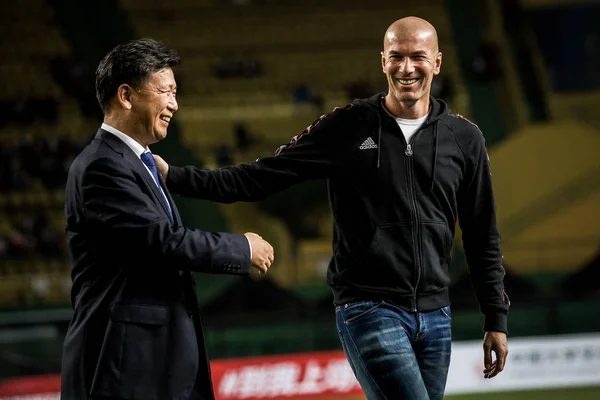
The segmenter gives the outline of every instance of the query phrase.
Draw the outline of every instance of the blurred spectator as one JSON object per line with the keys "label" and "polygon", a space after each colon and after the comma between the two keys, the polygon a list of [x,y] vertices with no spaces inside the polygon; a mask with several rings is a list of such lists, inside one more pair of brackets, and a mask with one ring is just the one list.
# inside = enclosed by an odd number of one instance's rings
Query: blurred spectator
{"label": "blurred spectator", "polygon": [[598,71],[600,60],[600,45],[599,41],[600,33],[600,5],[595,2],[580,2],[568,5],[566,1],[563,7],[541,7],[526,10],[527,22],[535,34],[536,42],[546,65],[552,90],[559,92],[568,92],[591,91],[600,89],[600,75]]}
{"label": "blurred spectator", "polygon": [[9,238],[11,234],[12,229],[10,225],[6,219],[0,219],[0,259],[8,258],[9,244]]}
{"label": "blurred spectator", "polygon": [[324,107],[324,98],[320,94],[316,92],[314,88],[304,83],[301,83],[294,87],[292,93],[293,98],[293,102],[295,105],[312,104],[316,108],[318,112],[322,112]]}
{"label": "blurred spectator", "polygon": [[242,77],[247,78],[254,78],[262,75],[262,66],[258,61],[252,58],[248,58],[234,59],[229,56],[222,56],[219,62],[214,69],[215,76],[220,79],[238,78]]}
{"label": "blurred spectator", "polygon": [[370,97],[374,91],[371,84],[366,81],[354,81],[344,87],[347,96],[349,101],[353,101],[355,99],[360,99]]}
{"label": "blurred spectator", "polygon": [[217,147],[215,153],[215,161],[218,167],[228,166],[229,165],[233,165],[234,161],[233,157],[232,150],[229,145],[223,144]]}
{"label": "blurred spectator", "polygon": [[43,301],[47,298],[50,293],[50,282],[49,277],[45,274],[39,273],[31,276],[30,281],[31,288],[34,298],[38,301]]}
{"label": "blurred spectator", "polygon": [[[74,155],[78,152],[82,145],[79,141],[72,141],[67,138],[47,137],[33,139],[24,135],[16,144],[0,143],[0,192],[4,193],[17,192],[25,192],[32,189],[40,190],[33,185],[37,181],[46,189],[51,190],[63,188],[66,176]],[[0,259],[9,260],[39,257],[50,258],[64,257],[65,253],[64,249],[65,237],[63,231],[52,224],[46,209],[28,210],[23,214],[15,213],[15,210],[0,210],[5,215],[0,216]]]}
{"label": "blurred spectator", "polygon": [[433,78],[431,89],[431,95],[436,98],[439,98],[443,100],[448,103],[452,103],[454,92],[452,83],[450,79],[447,75],[439,75]]}
{"label": "blurred spectator", "polygon": [[215,74],[217,78],[222,79],[226,79],[235,76],[237,72],[237,65],[235,61],[228,56],[223,56],[215,68]]}
{"label": "blurred spectator", "polygon": [[253,78],[262,75],[262,69],[260,64],[254,59],[246,58],[239,61],[240,75],[247,78]]}
{"label": "blurred spectator", "polygon": [[61,258],[65,256],[65,236],[63,231],[58,229],[50,223],[48,216],[45,212],[37,211],[29,211],[21,215],[12,215],[9,222],[7,216],[3,216],[3,222],[0,226],[0,259],[9,260],[41,257],[46,258]]}
{"label": "blurred spectator", "polygon": [[35,249],[36,245],[34,238],[25,235],[21,232],[12,228],[7,239],[8,248],[6,253],[7,259],[21,259],[26,257],[32,254],[32,250]]}
{"label": "blurred spectator", "polygon": [[37,122],[54,123],[58,120],[58,105],[55,99],[49,98],[28,98],[26,99],[9,99],[0,101],[0,128],[8,125],[12,123],[22,126],[30,125]]}
{"label": "blurred spectator", "polygon": [[48,189],[54,189],[63,188],[70,164],[74,156],[78,152],[82,145],[81,143],[64,138],[52,137],[44,137],[34,140],[24,137],[18,144],[11,146],[0,146],[0,190],[9,191],[21,191],[29,189],[34,178],[39,178],[44,186]]}
{"label": "blurred spectator", "polygon": [[257,138],[252,135],[245,124],[241,121],[234,124],[234,135],[236,143],[237,150],[243,151],[247,150],[258,143]]}
{"label": "blurred spectator", "polygon": [[50,226],[45,226],[40,233],[38,243],[38,247],[39,253],[42,257],[47,258],[59,258],[64,256],[64,247],[65,241],[64,236],[52,227]]}
{"label": "blurred spectator", "polygon": [[50,69],[52,75],[66,93],[76,98],[81,110],[84,115],[95,118],[101,116],[100,110],[96,101],[95,88],[90,77],[94,76],[95,70],[70,58],[59,57],[51,61]]}
{"label": "blurred spectator", "polygon": [[499,56],[500,52],[499,48],[494,42],[486,41],[479,48],[472,60],[471,68],[475,76],[482,81],[489,83],[495,81],[501,77],[502,73]]}
{"label": "blurred spectator", "polygon": [[313,94],[313,89],[308,85],[303,83],[296,86],[293,90],[293,102],[296,104],[301,104],[312,103],[314,99]]}
{"label": "blurred spectator", "polygon": [[30,186],[31,180],[30,176],[23,168],[21,159],[13,154],[7,154],[0,158],[0,190],[5,191],[14,190],[21,191]]}
{"label": "blurred spectator", "polygon": [[62,247],[63,235],[51,226],[47,214],[37,211],[38,212],[29,213],[24,216],[22,220],[22,228],[24,233],[35,240],[35,252],[39,255],[46,258],[52,258],[59,257],[63,255]]}

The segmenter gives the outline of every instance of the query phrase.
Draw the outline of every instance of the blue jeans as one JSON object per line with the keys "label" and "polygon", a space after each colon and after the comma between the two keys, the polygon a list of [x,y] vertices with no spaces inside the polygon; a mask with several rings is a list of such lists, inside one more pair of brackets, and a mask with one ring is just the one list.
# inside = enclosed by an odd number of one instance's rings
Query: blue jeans
{"label": "blue jeans", "polygon": [[336,321],[341,342],[348,361],[368,400],[438,400],[443,398],[451,355],[451,327],[450,306],[429,312],[411,313],[383,301],[360,301],[336,306]]}

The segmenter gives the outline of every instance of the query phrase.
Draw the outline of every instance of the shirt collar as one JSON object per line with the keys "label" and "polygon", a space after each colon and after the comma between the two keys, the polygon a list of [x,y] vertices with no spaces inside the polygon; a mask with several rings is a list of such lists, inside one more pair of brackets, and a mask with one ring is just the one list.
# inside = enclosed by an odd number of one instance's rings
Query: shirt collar
{"label": "shirt collar", "polygon": [[132,138],[126,134],[115,128],[103,122],[100,128],[114,135],[123,141],[135,154],[139,159],[143,153],[147,151],[150,151],[148,147],[145,148]]}

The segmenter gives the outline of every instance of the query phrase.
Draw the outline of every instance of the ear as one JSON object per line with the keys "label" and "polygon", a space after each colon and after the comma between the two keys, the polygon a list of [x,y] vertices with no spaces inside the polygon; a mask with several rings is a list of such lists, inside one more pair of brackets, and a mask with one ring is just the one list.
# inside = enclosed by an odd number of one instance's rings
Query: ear
{"label": "ear", "polygon": [[434,63],[433,73],[434,75],[438,75],[440,73],[442,61],[442,53],[440,52],[439,51],[435,58]]}
{"label": "ear", "polygon": [[121,84],[118,89],[117,94],[117,99],[120,105],[125,109],[130,110],[132,107],[132,97],[134,94],[134,89],[127,84]]}
{"label": "ear", "polygon": [[384,53],[382,50],[380,53],[381,54],[381,58],[382,70],[384,74],[386,73],[385,66],[386,62],[385,58]]}

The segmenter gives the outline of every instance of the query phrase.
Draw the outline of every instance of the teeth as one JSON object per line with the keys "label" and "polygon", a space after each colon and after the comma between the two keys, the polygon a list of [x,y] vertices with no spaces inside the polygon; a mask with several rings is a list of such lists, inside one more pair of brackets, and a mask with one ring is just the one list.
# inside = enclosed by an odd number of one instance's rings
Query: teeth
{"label": "teeth", "polygon": [[171,118],[172,117],[165,116],[161,116],[160,119],[166,122],[170,122]]}
{"label": "teeth", "polygon": [[418,80],[416,79],[400,79],[398,80],[401,84],[405,85],[409,85],[414,83]]}

